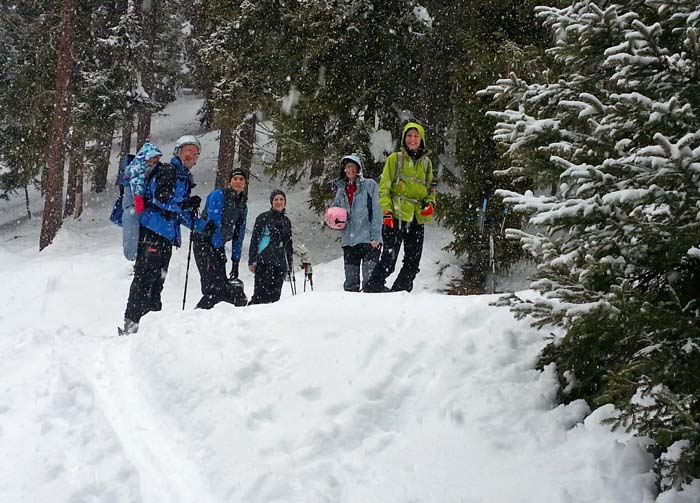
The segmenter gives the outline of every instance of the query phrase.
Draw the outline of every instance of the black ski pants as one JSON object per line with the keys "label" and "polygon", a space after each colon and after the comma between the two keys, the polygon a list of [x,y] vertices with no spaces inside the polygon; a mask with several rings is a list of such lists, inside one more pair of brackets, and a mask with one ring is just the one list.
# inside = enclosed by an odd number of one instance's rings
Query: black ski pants
{"label": "black ski pants", "polygon": [[345,291],[359,292],[361,284],[361,272],[363,283],[367,283],[375,266],[378,262],[380,257],[380,247],[374,248],[370,243],[361,243],[356,245],[343,247],[345,280],[343,286]]}
{"label": "black ski pants", "polygon": [[161,294],[172,253],[172,245],[170,241],[149,229],[142,226],[139,233],[139,242],[134,271],[134,277],[131,285],[125,313],[125,318],[138,323],[143,315],[152,311],[160,311],[162,307]]}
{"label": "black ski pants", "polygon": [[257,264],[255,272],[254,288],[254,292],[249,304],[263,304],[276,302],[280,299],[281,293],[285,278],[287,274],[286,268],[268,264]]}
{"label": "black ski pants", "polygon": [[224,301],[238,306],[247,304],[247,300],[241,286],[235,287],[229,283],[226,273],[226,261],[225,248],[215,248],[211,243],[210,238],[194,237],[193,246],[195,261],[200,274],[202,297],[195,308],[210,309],[220,302]]}
{"label": "black ski pants", "polygon": [[419,266],[422,253],[424,238],[424,225],[419,223],[414,219],[411,223],[399,221],[397,227],[391,228],[384,226],[382,230],[383,248],[379,262],[374,268],[369,280],[363,290],[367,292],[384,292],[386,279],[394,272],[402,242],[404,247],[404,255],[401,269],[390,291],[406,291],[410,292],[413,288],[413,283],[419,271]]}
{"label": "black ski pants", "polygon": [[193,246],[195,261],[200,274],[200,278],[202,297],[196,307],[197,308],[209,309],[219,302],[225,299],[226,287],[228,284],[226,273],[226,257],[224,248],[218,249],[212,246],[210,238],[194,238]]}

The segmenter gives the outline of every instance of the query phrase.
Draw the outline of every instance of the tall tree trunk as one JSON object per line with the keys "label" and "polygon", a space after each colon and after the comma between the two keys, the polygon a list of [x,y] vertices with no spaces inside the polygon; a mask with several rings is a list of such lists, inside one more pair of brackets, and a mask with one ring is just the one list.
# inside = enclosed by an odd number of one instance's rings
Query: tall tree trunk
{"label": "tall tree trunk", "polygon": [[240,167],[250,173],[254,148],[256,129],[256,115],[251,113],[251,116],[245,119],[240,131],[239,154]]}
{"label": "tall tree trunk", "polygon": [[150,111],[141,110],[137,115],[138,116],[137,133],[137,142],[136,149],[137,151],[150,139],[151,121],[152,115]]}
{"label": "tall tree trunk", "polygon": [[[149,69],[152,65],[153,49],[155,47],[156,33],[156,29],[147,29],[143,35],[142,40],[142,48],[140,52],[140,56],[141,62],[140,67],[144,70],[140,72],[141,78],[141,84],[146,93],[152,96],[154,75]],[[136,149],[137,151],[142,147],[145,142],[149,141],[151,132],[152,110],[147,108],[143,108],[137,112],[137,142]],[[140,7],[141,22],[144,27],[156,27],[159,23],[158,15],[161,9],[158,0],[142,0]]]}
{"label": "tall tree trunk", "polygon": [[28,187],[25,185],[24,187],[25,199],[27,214],[29,219],[33,218],[32,217],[30,209],[29,200]]}
{"label": "tall tree trunk", "polygon": [[[76,205],[78,198],[78,189],[82,192],[82,178],[84,162],[84,157],[85,137],[81,129],[74,126],[71,140],[70,155],[70,161],[68,175],[68,180],[64,213],[64,218],[74,214],[76,209]],[[80,176],[80,183],[77,182]],[[83,197],[80,197],[81,202]]]}
{"label": "tall tree trunk", "polygon": [[318,177],[323,175],[324,168],[322,159],[313,159],[311,162],[310,177],[313,178]]}
{"label": "tall tree trunk", "polygon": [[72,64],[73,22],[75,7],[75,0],[63,0],[61,11],[61,20],[60,39],[56,77],[56,91],[53,109],[53,116],[50,131],[45,187],[45,201],[40,238],[39,249],[42,250],[52,242],[62,224],[63,156],[65,145],[68,102],[68,93]]}
{"label": "tall tree trunk", "polygon": [[111,149],[114,131],[114,126],[113,123],[107,126],[104,132],[100,133],[100,137],[98,139],[98,153],[95,162],[95,170],[93,180],[94,191],[97,193],[104,191],[106,187],[110,158]]}
{"label": "tall tree trunk", "polygon": [[133,115],[130,114],[122,123],[122,137],[120,149],[120,159],[119,157],[120,165],[124,155],[130,152],[131,148],[131,139],[133,132]]}
{"label": "tall tree trunk", "polygon": [[233,169],[236,137],[234,128],[227,125],[221,127],[220,131],[218,160],[216,178],[216,188],[225,188],[228,184],[229,178]]}
{"label": "tall tree trunk", "polygon": [[85,142],[83,138],[83,147],[79,162],[76,167],[75,190],[75,207],[73,215],[76,219],[80,217],[82,213],[84,205],[84,199],[83,195],[85,170],[84,156],[85,152],[84,147]]}

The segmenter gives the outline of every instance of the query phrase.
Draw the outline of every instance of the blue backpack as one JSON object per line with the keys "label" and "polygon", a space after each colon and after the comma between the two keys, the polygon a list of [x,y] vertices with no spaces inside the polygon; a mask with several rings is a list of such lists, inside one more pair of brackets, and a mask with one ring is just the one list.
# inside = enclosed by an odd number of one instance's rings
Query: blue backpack
{"label": "blue backpack", "polygon": [[123,200],[123,183],[124,171],[126,167],[135,157],[135,155],[127,152],[122,158],[119,166],[116,183],[119,187],[119,195],[113,206],[109,217],[111,222],[118,226],[122,226],[123,206],[122,204]]}

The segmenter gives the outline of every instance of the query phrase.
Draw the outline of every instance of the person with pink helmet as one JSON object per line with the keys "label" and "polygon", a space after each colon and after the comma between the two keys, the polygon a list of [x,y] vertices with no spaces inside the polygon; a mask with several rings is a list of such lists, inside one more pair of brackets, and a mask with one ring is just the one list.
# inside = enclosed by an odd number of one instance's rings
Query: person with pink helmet
{"label": "person with pink helmet", "polygon": [[[333,228],[342,227],[341,245],[343,249],[345,280],[343,286],[346,291],[359,292],[362,284],[367,281],[379,259],[382,240],[382,217],[377,183],[373,179],[364,178],[362,173],[363,163],[359,155],[351,154],[341,158],[339,178],[335,181],[336,195],[333,203],[329,211],[332,222],[328,225]],[[342,226],[343,214],[346,218],[345,226]]]}

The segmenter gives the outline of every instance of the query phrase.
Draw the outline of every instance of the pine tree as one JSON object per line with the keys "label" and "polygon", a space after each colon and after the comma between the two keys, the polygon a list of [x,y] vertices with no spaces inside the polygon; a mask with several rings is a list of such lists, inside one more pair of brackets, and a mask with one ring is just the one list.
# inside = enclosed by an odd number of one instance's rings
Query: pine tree
{"label": "pine tree", "polygon": [[700,476],[700,312],[698,304],[700,176],[700,8],[695,1],[642,0],[622,2],[575,2],[564,8],[538,8],[538,13],[557,41],[549,51],[558,70],[533,83],[514,74],[487,89],[501,109],[490,114],[499,120],[494,138],[506,148],[510,175],[532,179],[544,190],[554,185],[554,194],[500,192],[516,211],[529,215],[530,230],[511,233],[539,263],[532,285],[542,296],[536,301],[511,300],[516,314],[533,316],[538,323],[563,326],[566,336],[546,347],[540,364],[557,363],[564,399],[584,398],[595,404],[614,403],[622,413],[613,423],[655,440],[649,449],[656,455],[660,486],[665,490]]}
{"label": "pine tree", "polygon": [[0,144],[4,145],[0,153],[0,160],[6,167],[0,174],[0,198],[7,198],[9,194],[26,188],[38,183],[40,173],[45,164],[45,156],[48,145],[48,127],[52,110],[52,90],[55,83],[56,53],[46,48],[56,45],[56,29],[59,23],[58,12],[55,3],[24,1],[0,5],[0,39],[3,50],[0,56]]}
{"label": "pine tree", "polygon": [[73,29],[75,0],[63,0],[61,8],[61,19],[60,42],[56,75],[53,114],[50,131],[45,186],[45,202],[39,246],[40,251],[52,242],[62,223],[64,153],[66,145],[66,136],[69,100],[68,93],[72,63],[71,50],[73,42]]}
{"label": "pine tree", "polygon": [[137,103],[136,108],[138,120],[137,131],[137,150],[150,136],[150,131],[152,114],[162,110],[166,105],[175,99],[175,90],[181,70],[182,52],[180,48],[187,35],[183,29],[189,22],[181,15],[183,2],[176,0],[152,0],[141,4],[141,25],[140,42],[137,53],[137,64],[133,69],[138,76],[136,89]]}
{"label": "pine tree", "polygon": [[207,5],[207,16],[199,16],[196,23],[199,68],[195,73],[195,80],[206,99],[204,117],[205,122],[220,129],[219,164],[217,174],[217,184],[223,184],[233,166],[236,131],[248,117],[257,112],[268,114],[279,102],[278,97],[287,89],[287,77],[294,73],[293,69],[302,52],[296,42],[299,38],[289,24],[290,12],[299,7],[295,2],[290,3],[277,0],[266,0],[259,2],[212,2]]}
{"label": "pine tree", "polygon": [[[343,155],[353,151],[361,153],[367,159],[367,176],[379,176],[386,154],[374,155],[370,146],[370,135],[377,129],[384,129],[398,137],[403,120],[414,118],[424,122],[428,118],[420,115],[422,107],[421,97],[431,92],[422,85],[422,72],[419,68],[422,43],[431,26],[417,14],[418,3],[412,0],[396,0],[380,2],[369,0],[346,0],[330,4],[323,1],[307,2],[303,8],[291,12],[291,23],[303,41],[301,66],[291,75],[287,90],[294,106],[278,108],[274,116],[280,155],[270,170],[291,184],[308,175],[319,177],[315,185],[323,185],[325,181],[337,177],[337,161]],[[314,205],[321,208],[325,201],[316,198]]]}
{"label": "pine tree", "polygon": [[453,286],[458,292],[480,293],[485,290],[490,257],[490,240],[494,240],[495,258],[501,272],[523,256],[517,244],[505,239],[501,230],[505,226],[518,227],[519,217],[506,211],[500,198],[493,193],[496,187],[505,188],[524,187],[528,181],[494,177],[494,172],[506,168],[491,134],[495,121],[484,114],[488,109],[488,100],[477,96],[477,92],[500,76],[516,70],[538,75],[543,67],[543,49],[546,32],[535,21],[534,6],[547,2],[514,0],[483,0],[468,2],[455,0],[425,3],[433,19],[433,29],[428,38],[429,54],[441,54],[440,58],[430,58],[433,94],[429,102],[438,130],[451,140],[447,165],[441,166],[438,213],[441,223],[453,231],[455,237],[449,248],[464,260],[463,278]]}

